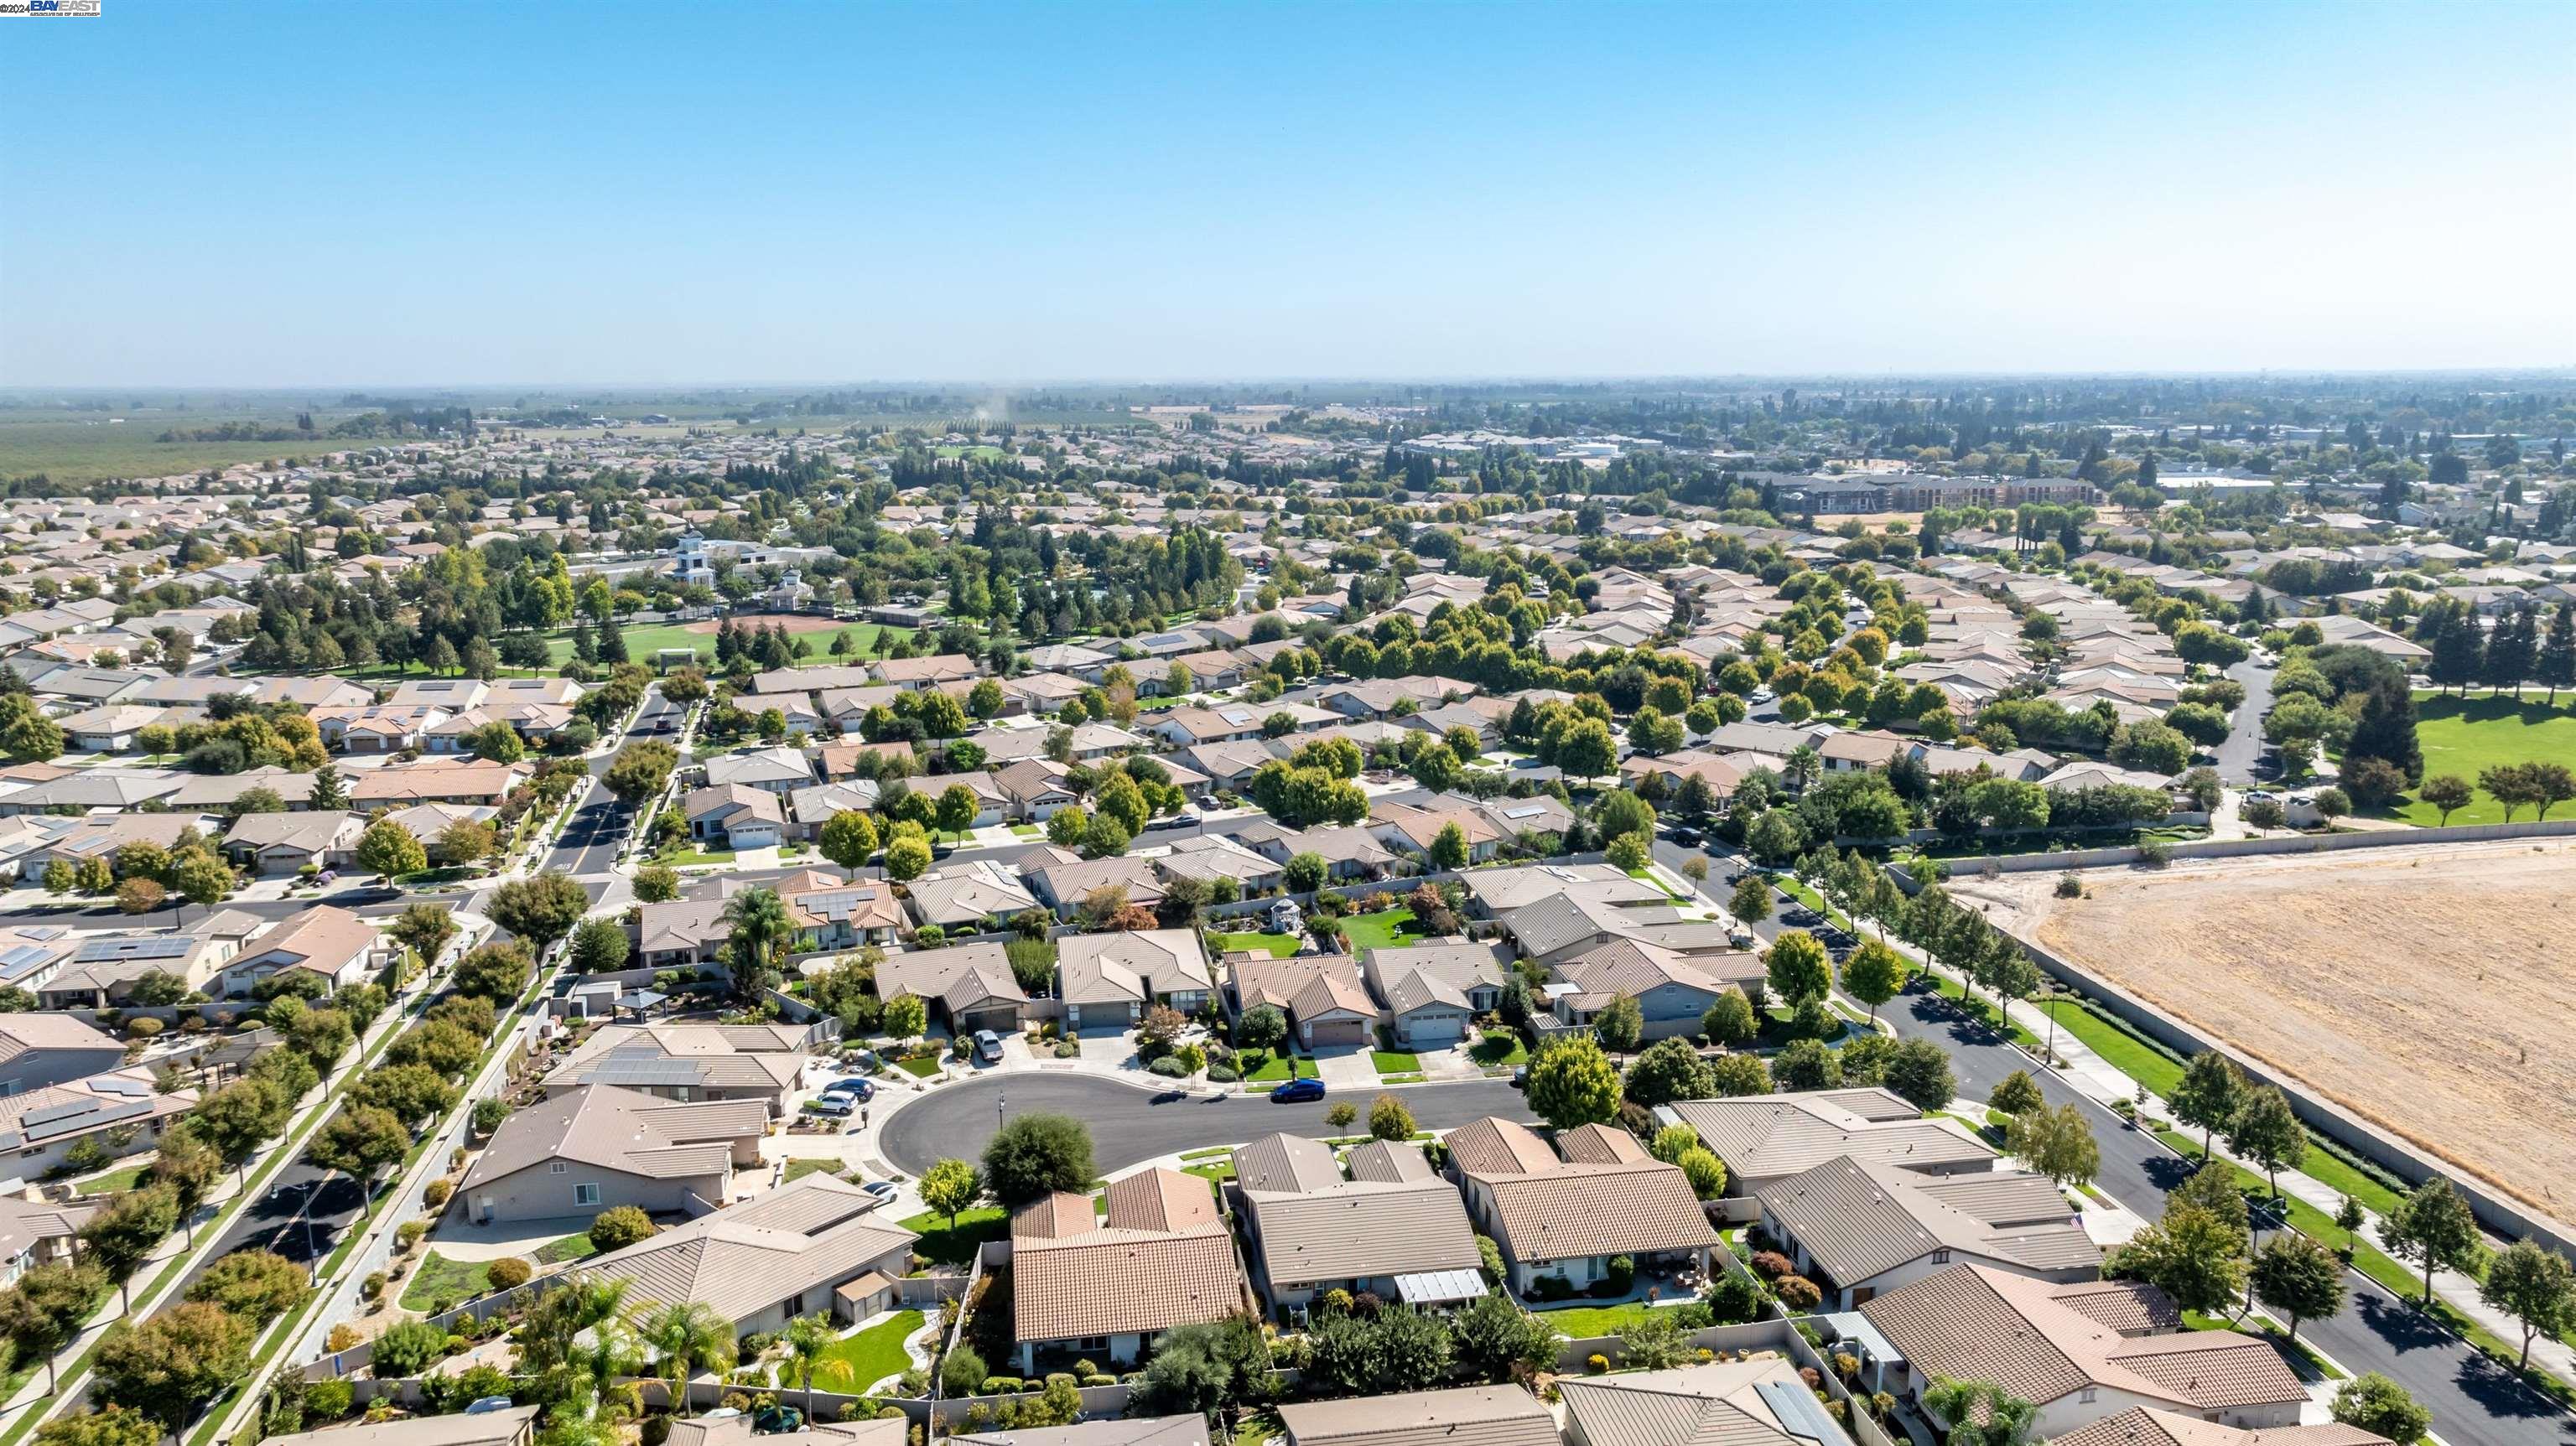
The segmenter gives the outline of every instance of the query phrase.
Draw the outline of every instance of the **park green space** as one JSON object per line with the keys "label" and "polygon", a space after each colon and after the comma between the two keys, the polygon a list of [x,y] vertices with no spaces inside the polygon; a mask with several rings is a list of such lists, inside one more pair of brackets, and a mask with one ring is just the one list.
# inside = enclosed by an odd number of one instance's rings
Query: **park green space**
{"label": "park green space", "polygon": [[[2418,692],[2415,697],[2418,720],[2417,736],[2428,778],[2452,774],[2476,786],[2479,773],[2488,767],[2539,761],[2564,763],[2576,768],[2576,694],[2562,694],[2553,708],[2537,694],[2519,703],[2509,695],[2463,697]],[[2470,804],[2452,812],[2447,822],[2458,825],[2505,822],[2503,807],[2480,789]],[[2390,815],[2422,827],[2442,824],[2441,810],[2418,799],[2412,799],[2390,811]],[[2532,810],[2519,809],[2517,819],[2532,819]]]}

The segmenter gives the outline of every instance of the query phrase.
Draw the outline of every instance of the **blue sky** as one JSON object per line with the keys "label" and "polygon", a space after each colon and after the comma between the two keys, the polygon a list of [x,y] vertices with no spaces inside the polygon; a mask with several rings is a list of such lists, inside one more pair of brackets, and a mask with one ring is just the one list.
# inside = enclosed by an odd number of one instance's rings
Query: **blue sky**
{"label": "blue sky", "polygon": [[906,379],[993,380],[2532,366],[2575,363],[2576,5],[1074,5],[106,2],[102,20],[0,26],[0,80],[17,132],[0,156],[0,384],[358,385]]}

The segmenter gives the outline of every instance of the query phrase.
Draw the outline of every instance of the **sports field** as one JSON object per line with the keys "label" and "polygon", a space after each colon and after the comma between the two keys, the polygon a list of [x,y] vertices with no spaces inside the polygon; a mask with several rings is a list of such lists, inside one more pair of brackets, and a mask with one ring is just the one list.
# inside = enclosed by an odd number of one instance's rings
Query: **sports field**
{"label": "sports field", "polygon": [[2567,1128],[2567,1101],[2576,1097],[2576,1052],[2565,1047],[2566,1022],[2576,1018],[2576,924],[2576,843],[2548,840],[2215,860],[2151,872],[2086,871],[2084,899],[2054,898],[2056,875],[2044,872],[1953,882],[1959,898],[1993,906],[1989,916],[2068,960],[2210,1033],[2460,1169],[2561,1218],[2576,1216],[2576,1132]]}
{"label": "sports field", "polygon": [[[2526,700],[2517,703],[2510,695],[2464,697],[2417,693],[2418,741],[2424,756],[2426,778],[2453,774],[2475,787],[2480,771],[2494,765],[2553,760],[2576,768],[2576,693],[2562,692],[2555,708],[2544,702],[2545,690],[2527,690]],[[2505,822],[2503,807],[2480,790],[2472,803],[2449,816],[2451,825]],[[2391,815],[2425,827],[2443,822],[2439,808],[2412,799],[2391,811]],[[2518,809],[2516,819],[2533,818],[2531,809]]]}

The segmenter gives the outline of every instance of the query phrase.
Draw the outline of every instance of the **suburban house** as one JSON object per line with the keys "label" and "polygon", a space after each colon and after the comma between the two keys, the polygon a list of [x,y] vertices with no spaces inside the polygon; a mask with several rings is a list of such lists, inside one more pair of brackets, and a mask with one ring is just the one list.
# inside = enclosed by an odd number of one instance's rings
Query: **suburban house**
{"label": "suburban house", "polygon": [[1087,898],[1104,889],[1122,891],[1126,902],[1148,908],[1158,906],[1165,894],[1154,868],[1143,859],[1128,857],[1080,860],[1066,853],[1053,862],[1047,850],[1035,850],[1022,862],[1023,876],[1040,902],[1070,921]]}
{"label": "suburban house", "polygon": [[187,933],[83,935],[75,945],[66,938],[67,954],[47,978],[18,986],[33,989],[44,1009],[101,1008],[125,1001],[137,980],[156,972],[173,977],[191,989],[203,989],[222,967],[238,955],[243,944],[267,923],[231,909],[197,921]]}
{"label": "suburban house", "polygon": [[2362,1428],[2334,1422],[2259,1430],[2237,1428],[2151,1407],[2133,1407],[2052,1438],[2051,1446],[2388,1446],[2386,1439]]}
{"label": "suburban house", "polygon": [[1020,1209],[1011,1219],[1014,1325],[1023,1375],[1037,1375],[1039,1351],[1132,1367],[1162,1333],[1177,1326],[1217,1321],[1246,1311],[1249,1301],[1231,1234],[1204,1179],[1158,1166],[1110,1182],[1105,1193],[1106,1212],[1096,1215],[1090,1196],[1059,1192]]}
{"label": "suburban house", "polygon": [[1249,1009],[1265,1005],[1276,1008],[1289,1024],[1292,1038],[1300,1048],[1368,1045],[1373,1037],[1378,1012],[1353,963],[1344,955],[1275,956],[1256,950],[1233,960],[1230,980],[1236,1019]]}
{"label": "suburban house", "polygon": [[691,791],[682,806],[691,839],[738,850],[774,846],[780,842],[784,819],[780,793],[740,783],[701,787]]}
{"label": "suburban house", "polygon": [[805,1027],[785,1024],[660,1023],[607,1026],[598,1029],[542,1080],[550,1098],[592,1084],[616,1085],[679,1102],[756,1099],[765,1103],[774,1117],[788,1113],[792,1094],[802,1084],[809,1033]]}
{"label": "suburban house", "polygon": [[200,823],[198,818],[172,813],[95,814],[74,818],[44,818],[33,825],[51,836],[19,856],[19,876],[30,880],[41,874],[48,865],[59,860],[77,865],[93,858],[111,861],[116,853],[130,844],[147,843],[166,850],[173,848],[182,834]]}
{"label": "suburban house", "polygon": [[941,654],[915,658],[887,658],[872,664],[870,670],[876,681],[907,691],[916,691],[952,683],[971,683],[979,676],[980,670],[976,658],[963,654]]}
{"label": "suburban house", "polygon": [[725,899],[652,902],[638,906],[635,963],[640,967],[663,969],[721,965],[725,958],[723,950],[730,937],[730,925],[724,921]]}
{"label": "suburban house", "polygon": [[907,904],[916,923],[950,929],[980,927],[985,919],[1004,920],[1038,906],[1034,896],[1011,871],[991,859],[979,859],[946,865],[911,882]]}
{"label": "suburban house", "polygon": [[2142,1282],[2060,1285],[1962,1262],[1861,1304],[1859,1314],[1901,1356],[1901,1362],[1876,1362],[1879,1388],[1911,1401],[1940,1379],[1991,1381],[2040,1407],[2030,1435],[2054,1440],[2113,1413],[2146,1406],[2234,1428],[2266,1431],[2297,1425],[2309,1394],[2280,1352],[2265,1339],[2228,1330],[2186,1330],[2172,1301]]}
{"label": "suburban house", "polygon": [[771,885],[785,906],[792,924],[800,931],[799,948],[833,950],[894,943],[905,917],[892,885],[882,880],[848,881],[811,869],[787,876]]}
{"label": "suburban house", "polygon": [[1645,1041],[1697,1034],[1706,1011],[1729,989],[1741,992],[1750,1000],[1759,998],[1767,973],[1759,956],[1749,951],[1687,954],[1642,940],[1620,937],[1554,962],[1545,994],[1550,1011],[1566,1026],[1585,1026],[1620,997],[1633,998],[1639,1004]]}
{"label": "suburban house", "polygon": [[1490,862],[1510,835],[1491,820],[1481,809],[1461,806],[1416,807],[1379,800],[1371,805],[1368,826],[1372,836],[1385,846],[1401,854],[1427,860],[1437,839],[1451,826],[1458,828],[1466,843],[1469,863]]}
{"label": "suburban house", "polygon": [[877,1199],[833,1174],[816,1171],[744,1202],[705,1214],[622,1249],[583,1262],[577,1269],[584,1278],[628,1282],[627,1311],[640,1315],[654,1301],[684,1300],[705,1304],[743,1333],[776,1332],[797,1316],[835,1310],[839,1288],[874,1272],[891,1280],[906,1275],[917,1234],[876,1216]]}
{"label": "suburban house", "polygon": [[366,981],[392,958],[392,950],[369,920],[333,905],[314,905],[247,942],[219,974],[219,984],[208,992],[236,998],[249,996],[261,981],[285,969],[298,969],[321,977],[329,994]]}
{"label": "suburban house", "polygon": [[124,1046],[92,1026],[67,1015],[32,1012],[0,1014],[0,1097],[12,1097],[53,1085],[65,1084],[117,1069],[123,1060]]}
{"label": "suburban house", "polygon": [[[755,1429],[758,1418],[752,1414],[723,1415],[712,1413],[703,1416],[673,1420],[665,1446],[752,1446],[763,1438]],[[801,1429],[802,1435],[817,1438],[826,1446],[907,1446],[908,1424],[899,1416],[846,1421],[808,1421]],[[880,1275],[869,1275],[836,1292],[835,1318],[849,1320],[839,1312],[839,1298],[863,1282],[885,1279]],[[959,1436],[946,1439],[960,1443],[979,1438]]]}
{"label": "suburban house", "polygon": [[[1525,956],[1548,968],[1617,940],[1634,940],[1686,955],[1719,955],[1736,952],[1726,924],[1673,906],[1660,892],[1654,902],[1624,903],[1586,886],[1539,898],[1503,914],[1503,924]],[[1729,970],[1745,967],[1741,960]]]}
{"label": "suburban house", "polygon": [[499,764],[468,756],[439,756],[354,772],[349,785],[351,808],[368,813],[381,806],[401,807],[423,803],[451,803],[496,807],[534,771],[527,763]]}
{"label": "suburban house", "polygon": [[1185,1014],[1197,1014],[1206,1004],[1216,986],[1195,929],[1158,929],[1067,936],[1059,942],[1058,993],[1065,1006],[1065,1031],[1123,1030],[1134,1026],[1154,1004],[1167,1005]]}
{"label": "suburban house", "polygon": [[1467,1446],[1563,1446],[1555,1418],[1548,1407],[1517,1385],[1481,1385],[1412,1392],[1393,1396],[1359,1397],[1281,1405],[1277,1410],[1290,1446],[1411,1446],[1455,1442]]}
{"label": "suburban house", "polygon": [[1003,1034],[1016,1030],[1028,998],[1015,976],[1003,944],[979,943],[932,949],[911,949],[892,954],[877,969],[876,990],[885,1001],[911,994],[928,1004],[932,1023],[944,1024],[953,1035],[965,1035],[987,1028]]}
{"label": "suburban house", "polygon": [[1403,947],[1379,947],[1362,950],[1361,967],[1365,980],[1385,1012],[1393,1039],[1406,1049],[1440,1049],[1465,1041],[1473,1017],[1496,1009],[1508,979],[1513,956],[1508,946],[1445,937]]}
{"label": "suburban house", "polygon": [[40,1190],[31,1186],[20,1194],[0,1196],[0,1288],[14,1284],[30,1269],[40,1265],[70,1262],[75,1256],[77,1231],[107,1207],[107,1198],[96,1196],[57,1202],[44,1199]]}
{"label": "suburban house", "polygon": [[712,788],[735,786],[764,791],[780,797],[817,782],[811,765],[803,752],[793,747],[773,747],[748,753],[719,755],[705,762],[706,784]]}
{"label": "suburban house", "polygon": [[1655,1111],[1662,1123],[1687,1123],[1728,1168],[1728,1195],[1748,1195],[1838,1157],[1933,1175],[1982,1175],[1990,1172],[1997,1153],[1973,1137],[1924,1116],[1915,1105],[1878,1086],[1676,1102]]}
{"label": "suburban house", "polygon": [[1798,1271],[1824,1290],[1827,1309],[1847,1310],[1955,1263],[1970,1263],[2054,1283],[2071,1284],[2098,1279],[2103,1254],[2057,1187],[2045,1177],[2018,1171],[1937,1176],[1841,1156],[1755,1191],[1762,1225],[1783,1247]]}
{"label": "suburban house", "polygon": [[345,869],[353,866],[355,847],[369,825],[360,816],[343,811],[247,813],[236,819],[221,841],[224,852],[229,861],[262,877],[290,876],[309,866],[318,869]]}
{"label": "suburban house", "polygon": [[1515,1294],[1528,1295],[1546,1278],[1556,1290],[1575,1294],[1607,1275],[1612,1258],[1626,1255],[1641,1273],[1661,1263],[1703,1273],[1718,1238],[1679,1168],[1653,1160],[1627,1133],[1593,1125],[1569,1134],[1564,1158],[1526,1126],[1491,1116],[1449,1134],[1449,1169],[1465,1193],[1469,1215],[1502,1251],[1507,1283]]}
{"label": "suburban house", "polygon": [[1630,1446],[1634,1443],[1725,1443],[1729,1446],[1813,1446],[1845,1440],[1846,1434],[1790,1360],[1773,1352],[1757,1358],[1591,1377],[1566,1376],[1559,1382],[1567,1446]]}
{"label": "suburban house", "polygon": [[164,1092],[152,1067],[117,1068],[60,1083],[48,1083],[0,1096],[0,1189],[14,1188],[21,1181],[41,1178],[64,1164],[71,1150],[83,1141],[94,1141],[111,1159],[155,1149],[167,1123],[185,1114],[200,1098],[195,1088]]}
{"label": "suburban house", "polygon": [[654,1214],[701,1214],[728,1203],[732,1171],[761,1166],[759,1143],[768,1128],[768,1111],[756,1100],[718,1100],[678,1103],[604,1083],[575,1089],[513,1112],[499,1127],[456,1191],[466,1219],[478,1225],[584,1215],[627,1204]]}
{"label": "suburban house", "polygon": [[789,838],[808,841],[819,839],[822,827],[843,811],[869,812],[875,809],[880,799],[880,789],[873,780],[858,779],[841,782],[829,782],[797,788],[786,795],[784,833]]}
{"label": "suburban house", "polygon": [[1230,882],[1239,897],[1250,897],[1284,885],[1284,866],[1219,833],[1181,839],[1150,862],[1167,880],[1192,879],[1209,886]]}
{"label": "suburban house", "polygon": [[1382,879],[1398,858],[1362,827],[1318,827],[1300,831],[1287,829],[1262,817],[1225,824],[1221,833],[1273,862],[1284,864],[1302,852],[1325,860],[1327,880],[1341,882]]}
{"label": "suburban house", "polygon": [[1284,1324],[1330,1289],[1372,1293],[1387,1302],[1430,1308],[1452,1307],[1486,1294],[1475,1237],[1456,1189],[1435,1174],[1419,1148],[1406,1142],[1353,1157],[1351,1178],[1345,1178],[1331,1146],[1298,1136],[1275,1133],[1235,1150],[1236,1179],[1230,1194],[1245,1220],[1251,1273],[1265,1301]]}

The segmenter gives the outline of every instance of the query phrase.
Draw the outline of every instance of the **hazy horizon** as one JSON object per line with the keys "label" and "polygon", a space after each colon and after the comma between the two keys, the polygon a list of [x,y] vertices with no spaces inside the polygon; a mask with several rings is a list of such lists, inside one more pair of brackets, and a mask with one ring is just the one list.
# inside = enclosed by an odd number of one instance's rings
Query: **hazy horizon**
{"label": "hazy horizon", "polygon": [[2576,366],[2576,280],[2562,253],[2576,222],[2576,97],[2561,80],[2576,51],[2576,6],[1832,6],[772,6],[722,12],[670,5],[526,5],[479,29],[444,7],[281,4],[250,9],[114,0],[98,20],[11,26],[0,73],[21,114],[66,119],[0,158],[0,385],[18,389],[627,388],[799,385],[703,377],[958,378],[948,386],[1345,382],[2501,373]]}

